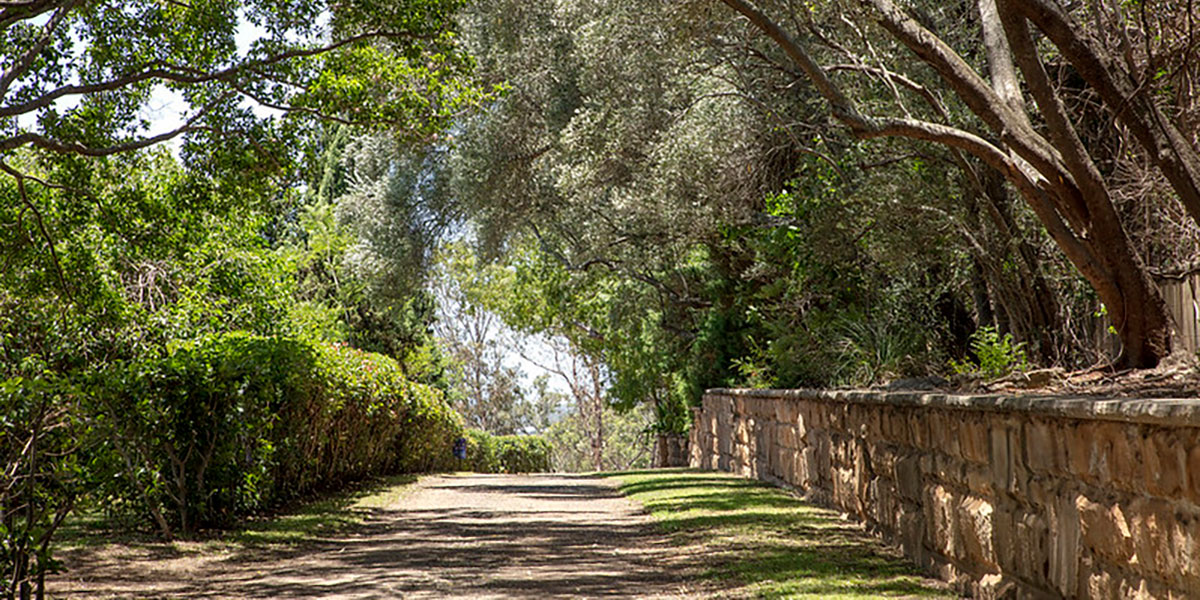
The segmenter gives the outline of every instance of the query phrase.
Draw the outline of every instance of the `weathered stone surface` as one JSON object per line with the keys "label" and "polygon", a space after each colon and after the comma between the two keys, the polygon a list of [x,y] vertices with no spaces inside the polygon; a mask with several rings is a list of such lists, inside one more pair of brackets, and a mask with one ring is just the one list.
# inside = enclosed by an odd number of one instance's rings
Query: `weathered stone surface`
{"label": "weathered stone surface", "polygon": [[1153,498],[1137,498],[1130,503],[1128,511],[1129,528],[1132,536],[1134,555],[1130,562],[1132,567],[1142,574],[1154,575],[1167,571],[1174,571],[1178,566],[1178,555],[1171,536],[1175,516],[1171,504],[1164,500]]}
{"label": "weathered stone surface", "polygon": [[973,494],[989,497],[995,497],[996,493],[992,478],[990,469],[985,466],[971,464],[967,466],[965,476],[965,481],[968,488]]}
{"label": "weathered stone surface", "polygon": [[923,489],[923,481],[920,457],[916,455],[911,455],[896,462],[895,475],[894,475],[899,493],[904,500],[915,501],[919,500]]}
{"label": "weathered stone surface", "polygon": [[1075,499],[1063,497],[1054,505],[1050,521],[1051,530],[1049,543],[1050,567],[1049,578],[1055,589],[1068,598],[1074,596],[1077,590],[1080,541],[1080,521]]}
{"label": "weathered stone surface", "polygon": [[924,504],[926,508],[926,521],[930,529],[932,546],[933,550],[947,557],[954,558],[961,558],[960,550],[961,544],[957,529],[958,524],[956,514],[959,502],[952,491],[941,485],[933,485],[928,487],[925,495]]}
{"label": "weathered stone surface", "polygon": [[1083,544],[1093,553],[1119,564],[1127,563],[1133,555],[1133,536],[1123,510],[1119,504],[1108,505],[1093,501],[1089,498],[1081,494],[1076,497],[1076,506],[1080,516]]}
{"label": "weathered stone surface", "polygon": [[1188,482],[1188,500],[1193,504],[1200,504],[1200,442],[1190,447],[1188,454],[1186,471]]}
{"label": "weathered stone surface", "polygon": [[1011,459],[1008,430],[1003,427],[993,427],[989,433],[992,476],[992,482],[997,490],[1007,490],[1011,481],[1013,464]]}
{"label": "weathered stone surface", "polygon": [[1183,480],[1183,467],[1184,453],[1168,432],[1157,432],[1157,435],[1148,435],[1143,438],[1142,456],[1147,489],[1152,495],[1173,498],[1181,495]]}
{"label": "weathered stone surface", "polygon": [[1071,473],[1082,480],[1089,482],[1095,481],[1095,477],[1091,467],[1095,448],[1094,423],[1080,423],[1066,429],[1067,456]]}
{"label": "weathered stone surface", "polygon": [[985,419],[973,417],[962,423],[958,430],[959,436],[959,444],[964,460],[985,465],[989,460],[989,452],[988,427]]}
{"label": "weathered stone surface", "polygon": [[1024,440],[1027,463],[1031,469],[1038,473],[1046,473],[1055,471],[1063,466],[1056,461],[1057,450],[1056,446],[1058,441],[1052,434],[1050,426],[1044,421],[1040,419],[1035,419],[1025,424],[1024,429],[1025,436]]}
{"label": "weathered stone surface", "polygon": [[988,571],[997,571],[998,562],[993,543],[993,505],[985,499],[978,497],[969,497],[964,499],[956,512],[958,521],[956,530],[961,538],[962,557],[970,564]]}

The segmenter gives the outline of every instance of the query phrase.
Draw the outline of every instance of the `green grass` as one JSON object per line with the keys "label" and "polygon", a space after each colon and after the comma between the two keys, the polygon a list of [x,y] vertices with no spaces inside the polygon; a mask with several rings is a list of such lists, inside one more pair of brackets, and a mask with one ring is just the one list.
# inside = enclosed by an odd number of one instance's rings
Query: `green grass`
{"label": "green grass", "polygon": [[854,524],[841,520],[836,513],[807,504],[784,491],[762,483],[720,473],[683,470],[656,470],[612,474],[619,479],[622,492],[643,505],[676,543],[687,547],[707,568],[701,574],[736,597],[777,598],[956,598],[934,582],[920,576],[915,568]]}
{"label": "green grass", "polygon": [[343,532],[360,525],[372,512],[392,504],[406,493],[418,477],[411,475],[398,475],[370,480],[339,491],[290,505],[270,514],[249,518],[233,529],[204,531],[196,539],[165,542],[144,525],[140,526],[106,518],[99,510],[82,511],[68,519],[54,541],[59,548],[93,548],[115,543],[133,546],[154,546],[164,550],[172,547],[177,555],[220,550],[267,550],[296,545],[305,541]]}

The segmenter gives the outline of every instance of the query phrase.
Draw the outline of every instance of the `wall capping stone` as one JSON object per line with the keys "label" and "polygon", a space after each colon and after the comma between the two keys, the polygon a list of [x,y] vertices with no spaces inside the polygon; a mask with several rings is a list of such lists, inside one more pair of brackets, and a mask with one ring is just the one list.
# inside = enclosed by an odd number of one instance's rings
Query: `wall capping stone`
{"label": "wall capping stone", "polygon": [[1186,426],[1200,427],[1200,398],[1111,398],[1079,395],[1071,396],[980,394],[973,395],[926,392],[851,389],[841,390],[712,388],[706,394],[753,398],[778,399],[800,399],[832,402],[902,406],[920,406],[940,408],[997,412],[1025,412],[1053,417],[1093,420],[1103,420],[1168,425],[1173,427]]}

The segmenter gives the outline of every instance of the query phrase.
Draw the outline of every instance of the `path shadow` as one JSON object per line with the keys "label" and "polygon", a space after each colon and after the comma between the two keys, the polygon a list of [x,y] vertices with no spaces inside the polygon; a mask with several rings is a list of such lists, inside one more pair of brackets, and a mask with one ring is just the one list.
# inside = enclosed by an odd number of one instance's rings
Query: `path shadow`
{"label": "path shadow", "polygon": [[[463,494],[483,502],[439,510],[372,509],[361,524],[325,538],[312,539],[291,548],[245,548],[206,567],[202,580],[175,582],[160,593],[132,597],[211,598],[552,598],[620,598],[670,595],[687,582],[684,574],[661,563],[673,546],[649,523],[634,519],[617,519],[599,508],[592,510],[588,501],[601,501],[619,496],[611,487],[581,479],[544,478],[493,478],[476,481],[455,477],[431,481],[425,488]],[[89,580],[89,587],[72,589],[72,597],[101,597],[131,573],[114,573]],[[487,499],[491,493],[507,496],[503,506],[488,506]]]}

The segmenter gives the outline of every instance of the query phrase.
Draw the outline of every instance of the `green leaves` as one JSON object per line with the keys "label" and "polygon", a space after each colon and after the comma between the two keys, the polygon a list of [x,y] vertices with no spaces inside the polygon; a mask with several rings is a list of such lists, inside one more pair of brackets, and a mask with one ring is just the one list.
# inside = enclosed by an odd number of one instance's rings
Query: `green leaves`
{"label": "green leaves", "polygon": [[975,356],[975,360],[951,361],[951,366],[955,372],[961,374],[976,373],[988,378],[1002,377],[1012,372],[1028,369],[1029,367],[1023,343],[1014,343],[1012,333],[1005,333],[1002,337],[994,327],[986,326],[980,328],[970,336],[970,350]]}
{"label": "green leaves", "polygon": [[189,534],[200,526],[223,525],[242,515],[259,511],[313,490],[372,475],[449,466],[449,444],[461,432],[461,421],[437,391],[407,380],[399,363],[387,357],[340,345],[310,344],[289,339],[232,333],[179,344],[162,359],[130,361],[97,374],[93,379],[94,403],[90,411],[102,449],[97,459],[122,478],[110,481],[105,492],[119,498],[143,515],[154,517],[165,535],[177,529]]}

